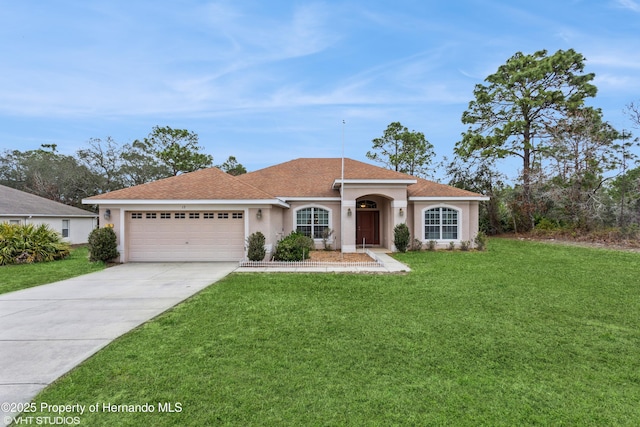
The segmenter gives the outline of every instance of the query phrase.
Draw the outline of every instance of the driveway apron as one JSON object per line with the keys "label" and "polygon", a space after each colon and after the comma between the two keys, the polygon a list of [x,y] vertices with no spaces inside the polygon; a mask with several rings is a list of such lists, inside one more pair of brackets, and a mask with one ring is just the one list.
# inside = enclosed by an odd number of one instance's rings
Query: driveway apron
{"label": "driveway apron", "polygon": [[0,426],[7,424],[6,420],[18,404],[29,402],[42,389],[118,337],[156,316],[229,274],[237,268],[237,263],[219,262],[215,263],[166,263],[124,264],[86,275],[54,283],[0,295],[0,412]]}

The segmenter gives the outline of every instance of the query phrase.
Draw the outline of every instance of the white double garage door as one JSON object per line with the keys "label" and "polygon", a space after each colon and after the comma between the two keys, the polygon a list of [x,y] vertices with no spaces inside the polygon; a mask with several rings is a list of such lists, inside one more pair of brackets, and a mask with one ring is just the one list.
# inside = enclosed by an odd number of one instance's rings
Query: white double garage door
{"label": "white double garage door", "polygon": [[197,211],[165,211],[141,212],[128,212],[126,216],[126,225],[128,262],[165,262],[184,261],[201,262],[212,261],[238,261],[244,257],[245,221],[243,211],[213,211],[209,212]]}

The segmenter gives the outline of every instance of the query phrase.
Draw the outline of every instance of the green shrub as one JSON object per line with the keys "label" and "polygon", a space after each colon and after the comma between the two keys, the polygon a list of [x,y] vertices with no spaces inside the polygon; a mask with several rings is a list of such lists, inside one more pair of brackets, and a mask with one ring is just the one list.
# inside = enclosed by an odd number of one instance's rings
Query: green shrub
{"label": "green shrub", "polygon": [[556,221],[542,216],[536,224],[535,227],[536,230],[548,230],[546,231],[555,230],[561,228],[559,223]]}
{"label": "green shrub", "polygon": [[437,247],[437,241],[435,240],[429,240],[427,243],[427,250],[430,251],[435,251]]}
{"label": "green shrub", "polygon": [[410,241],[410,234],[408,226],[404,223],[400,223],[394,227],[394,244],[397,250],[401,252],[406,252]]}
{"label": "green shrub", "polygon": [[314,244],[313,239],[295,231],[290,234],[278,242],[275,249],[274,259],[278,261],[301,261],[310,258],[310,251],[314,249]]}
{"label": "green shrub", "polygon": [[70,245],[62,240],[62,236],[45,224],[37,225],[32,224],[22,225],[16,224],[0,223],[0,265],[4,265],[20,263],[30,263],[51,261],[64,258],[68,256],[70,252]]}
{"label": "green shrub", "polygon": [[449,243],[448,249],[449,251],[453,251],[455,248],[455,242],[451,241]]}
{"label": "green shrub", "polygon": [[479,231],[475,237],[474,242],[476,249],[480,251],[484,251],[486,248],[488,238],[486,234],[484,233],[485,232]]}
{"label": "green shrub", "polygon": [[460,249],[463,251],[469,251],[469,250],[471,246],[471,242],[469,241],[461,241],[460,244]]}
{"label": "green shrub", "polygon": [[558,220],[541,217],[536,220],[534,229],[530,231],[532,235],[538,237],[550,238],[559,237],[569,234],[577,235],[589,231],[587,226],[578,222],[570,224],[564,224]]}
{"label": "green shrub", "polygon": [[252,261],[262,261],[265,257],[266,254],[265,245],[266,240],[264,234],[260,232],[255,232],[250,235],[247,239],[248,249],[248,259]]}
{"label": "green shrub", "polygon": [[98,261],[102,261],[106,262],[114,259],[118,257],[119,253],[117,250],[117,240],[116,235],[113,229],[109,227],[95,228],[90,234],[88,240],[89,255],[92,262]]}

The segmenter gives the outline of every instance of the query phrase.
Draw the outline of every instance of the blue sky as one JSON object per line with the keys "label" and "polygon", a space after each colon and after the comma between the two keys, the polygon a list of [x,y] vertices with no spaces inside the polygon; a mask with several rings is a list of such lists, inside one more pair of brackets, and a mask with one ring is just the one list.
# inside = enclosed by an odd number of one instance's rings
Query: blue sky
{"label": "blue sky", "polygon": [[72,154],[90,139],[112,137],[121,144],[146,137],[154,125],[188,129],[198,134],[205,152],[213,155],[216,165],[232,154],[251,171],[298,157],[340,157],[344,132],[345,156],[364,161],[372,139],[381,136],[388,124],[397,120],[410,129],[422,132],[434,146],[439,160],[451,153],[465,127],[459,119],[473,96],[473,88],[515,53],[574,48],[587,58],[585,72],[595,72],[598,96],[589,103],[602,109],[607,120],[618,129],[634,130],[624,111],[626,104],[640,101],[640,0],[438,1],[238,1],[72,1],[0,0],[0,149],[27,150],[54,143],[62,153]]}

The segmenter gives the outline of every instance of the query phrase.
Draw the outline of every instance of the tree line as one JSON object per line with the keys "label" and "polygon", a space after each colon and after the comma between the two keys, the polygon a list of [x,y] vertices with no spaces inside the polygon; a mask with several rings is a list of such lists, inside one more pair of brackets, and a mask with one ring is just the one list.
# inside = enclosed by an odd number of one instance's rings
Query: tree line
{"label": "tree line", "polygon": [[[69,205],[85,208],[81,203],[82,199],[91,196],[213,166],[213,156],[203,153],[196,133],[187,130],[156,126],[146,138],[121,145],[111,137],[89,139],[85,147],[76,151],[75,156],[58,153],[56,144],[43,144],[39,149],[24,151],[17,150],[5,151],[0,157],[0,184],[14,188]],[[237,174],[246,173],[246,169],[231,155],[226,162],[217,166],[228,173]]]}

